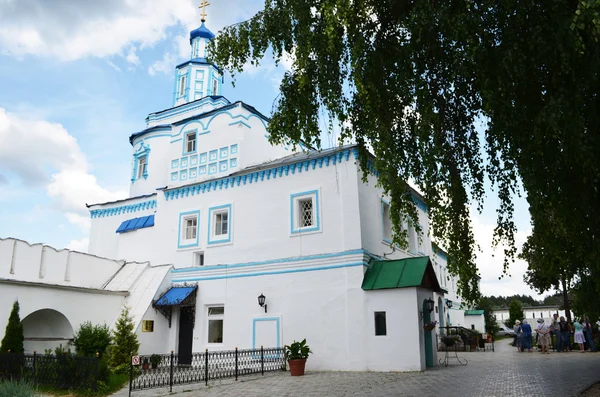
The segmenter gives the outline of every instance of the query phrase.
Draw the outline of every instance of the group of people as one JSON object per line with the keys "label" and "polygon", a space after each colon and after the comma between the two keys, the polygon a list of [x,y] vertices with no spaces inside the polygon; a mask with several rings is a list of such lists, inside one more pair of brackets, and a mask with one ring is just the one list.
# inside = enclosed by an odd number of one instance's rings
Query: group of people
{"label": "group of people", "polygon": [[[554,314],[550,323],[546,323],[544,319],[538,319],[535,329],[536,333],[536,341],[535,343],[543,354],[549,354],[549,348],[552,344],[552,337],[554,336],[556,340],[556,352],[563,352],[572,351],[571,344],[571,334],[574,338],[574,344],[577,344],[581,353],[586,351],[597,352],[593,338],[593,328],[588,316],[585,315],[571,323],[566,320],[562,315],[559,319],[558,314]],[[521,352],[527,351],[532,352],[533,337],[533,328],[524,318],[523,322],[517,320],[514,326],[515,338],[513,344]],[[600,326],[600,319],[598,323]]]}

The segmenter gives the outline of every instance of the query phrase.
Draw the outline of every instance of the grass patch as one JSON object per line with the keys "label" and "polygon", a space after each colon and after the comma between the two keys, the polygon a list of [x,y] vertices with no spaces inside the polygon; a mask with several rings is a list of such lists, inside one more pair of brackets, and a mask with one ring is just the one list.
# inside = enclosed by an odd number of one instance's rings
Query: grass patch
{"label": "grass patch", "polygon": [[[57,396],[82,397],[102,397],[107,396],[116,392],[123,388],[129,381],[129,374],[111,374],[106,383],[99,382],[99,390],[95,392],[91,390],[77,390],[59,389],[51,387],[43,386],[38,387],[39,392],[50,395]],[[0,396],[4,396],[1,392]]]}
{"label": "grass patch", "polygon": [[36,396],[34,385],[32,383],[24,381],[13,381],[12,380],[8,381],[0,382],[0,396],[5,397],[32,397]]}

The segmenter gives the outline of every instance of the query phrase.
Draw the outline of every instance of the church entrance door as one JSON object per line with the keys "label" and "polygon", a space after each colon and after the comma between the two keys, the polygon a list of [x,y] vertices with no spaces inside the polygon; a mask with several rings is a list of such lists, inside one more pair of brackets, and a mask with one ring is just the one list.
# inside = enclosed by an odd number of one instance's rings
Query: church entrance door
{"label": "church entrance door", "polygon": [[192,345],[193,339],[194,317],[195,306],[180,307],[179,328],[179,332],[178,365],[191,365],[192,359]]}

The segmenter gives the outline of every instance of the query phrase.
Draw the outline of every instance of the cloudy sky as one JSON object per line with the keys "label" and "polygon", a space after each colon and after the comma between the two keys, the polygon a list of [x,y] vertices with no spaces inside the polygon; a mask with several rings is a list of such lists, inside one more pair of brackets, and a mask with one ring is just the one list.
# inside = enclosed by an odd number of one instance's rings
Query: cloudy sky
{"label": "cloudy sky", "polygon": [[[145,128],[144,120],[148,113],[171,107],[174,65],[189,58],[189,31],[199,26],[198,0],[0,0],[0,237],[13,237],[54,246],[86,250],[90,219],[85,204],[127,197],[130,172],[130,148],[128,136]],[[497,202],[490,191],[485,213],[473,215],[475,232],[482,249],[478,259],[482,276],[482,290],[486,294],[534,293],[521,280],[526,264],[518,263],[511,268],[512,277],[500,280],[502,255],[490,249]],[[275,67],[270,59],[259,67],[249,67],[243,75],[237,76],[236,87],[226,84],[222,93],[231,100],[243,100],[269,115],[285,65]],[[215,33],[225,26],[248,18],[261,9],[264,0],[212,0],[208,9],[207,26]],[[527,204],[521,199],[517,206],[520,245],[530,230]]]}

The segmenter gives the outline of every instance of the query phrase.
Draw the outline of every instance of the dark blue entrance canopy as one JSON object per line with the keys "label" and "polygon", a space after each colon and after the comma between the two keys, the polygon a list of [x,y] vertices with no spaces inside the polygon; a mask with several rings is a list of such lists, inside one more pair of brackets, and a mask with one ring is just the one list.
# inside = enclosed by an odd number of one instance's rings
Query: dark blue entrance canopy
{"label": "dark blue entrance canopy", "polygon": [[140,217],[127,220],[122,222],[118,229],[117,228],[116,233],[123,233],[143,228],[150,227],[154,226],[154,221],[155,215],[150,215],[148,216]]}
{"label": "dark blue entrance canopy", "polygon": [[156,301],[155,306],[175,306],[180,304],[188,298],[197,288],[197,286],[193,286],[191,287],[172,287]]}

